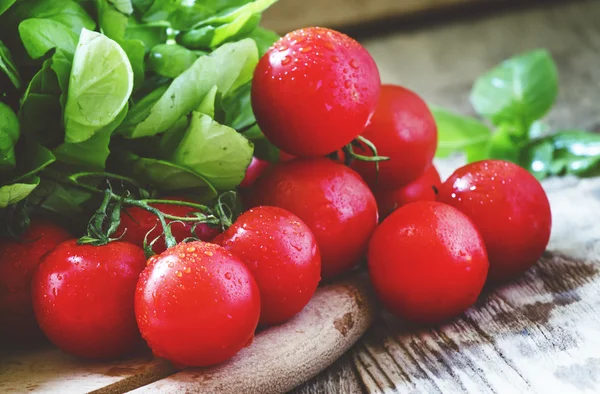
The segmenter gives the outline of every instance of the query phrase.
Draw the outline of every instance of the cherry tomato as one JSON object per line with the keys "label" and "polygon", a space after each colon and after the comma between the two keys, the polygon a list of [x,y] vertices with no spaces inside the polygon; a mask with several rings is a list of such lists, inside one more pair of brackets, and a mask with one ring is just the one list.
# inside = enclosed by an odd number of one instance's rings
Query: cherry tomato
{"label": "cherry tomato", "polygon": [[44,255],[53,249],[60,243],[72,237],[67,231],[51,223],[41,220],[33,219],[28,229],[20,236],[20,240],[6,239],[0,239],[0,322],[0,340],[10,343],[15,342],[23,343],[43,337],[33,313],[30,286],[33,275]]}
{"label": "cherry tomato", "polygon": [[149,264],[142,274],[136,290],[135,309],[138,324],[143,337],[155,354],[183,366],[208,366],[226,361],[252,341],[260,313],[260,297],[258,288],[252,274],[242,261],[220,246],[200,241],[182,243],[150,259]]}
{"label": "cherry tomato", "polygon": [[441,188],[441,179],[433,163],[419,178],[405,186],[394,189],[387,189],[383,187],[376,188],[375,195],[377,200],[380,214],[383,218],[387,216],[396,209],[413,202],[422,201],[436,201],[436,189]]}
{"label": "cherry tomato", "polygon": [[270,165],[269,161],[262,160],[256,157],[253,157],[251,162],[246,171],[244,178],[238,187],[242,188],[246,188],[250,186],[255,183],[255,182]]}
{"label": "cherry tomato", "polygon": [[258,124],[265,135],[275,146],[294,156],[322,156],[332,152],[347,144],[360,134],[375,110],[381,87],[379,72],[373,59],[364,47],[349,37],[337,31],[315,27],[293,31],[277,41],[260,60],[256,68],[252,85],[252,105]]}
{"label": "cherry tomato", "polygon": [[[159,237],[151,249],[156,253],[162,253],[166,248],[162,228],[158,219],[155,215],[141,208],[130,206],[123,209],[120,217],[121,221],[116,233],[118,235],[124,234],[121,240],[142,247],[146,238],[148,243]],[[194,208],[185,206],[168,204],[154,204],[153,206],[163,212],[174,216],[185,217],[189,214],[198,211]],[[193,225],[188,223],[174,221],[171,225],[172,234],[178,243],[187,238],[194,236],[192,233]],[[204,224],[198,224],[195,229],[195,235],[201,240],[209,241],[219,233],[219,228]],[[162,199],[189,202],[195,201],[180,197],[166,197]],[[172,223],[168,219],[166,223]]]}
{"label": "cherry tomato", "polygon": [[242,260],[251,271],[259,287],[261,299],[260,325],[272,325],[282,323],[300,312],[310,300],[320,282],[321,259],[315,236],[300,218],[288,211],[275,207],[262,206],[250,210],[241,215],[236,221],[223,235],[221,245]]}
{"label": "cherry tomato", "polygon": [[[417,179],[431,163],[437,147],[437,129],[435,121],[427,105],[417,94],[403,87],[392,85],[383,85],[377,109],[370,122],[361,135],[370,141],[376,146],[378,155],[391,158],[386,161],[379,162],[379,174],[377,179],[375,163],[357,160],[353,161],[352,168],[359,172],[371,187],[379,185],[389,189],[403,186]],[[357,149],[356,152],[367,156],[372,156],[371,151]]]}
{"label": "cherry tomato", "polygon": [[509,280],[521,274],[531,267],[542,255],[549,241],[551,230],[551,213],[549,201],[540,183],[527,171],[515,164],[499,160],[486,160],[469,164],[455,171],[439,190],[438,200],[456,207],[472,219],[481,233],[485,242],[490,262],[490,280],[497,282]]}
{"label": "cherry tomato", "polygon": [[370,237],[378,222],[378,213],[375,199],[371,191],[357,173],[345,166],[325,158],[316,159],[299,159],[274,165],[254,186],[252,199],[253,205],[263,205],[278,206],[295,214],[309,227],[316,237],[322,259],[322,277],[329,278],[353,268],[365,252]]}
{"label": "cherry tomato", "polygon": [[390,311],[400,317],[416,323],[438,323],[459,315],[474,303],[483,288],[488,270],[488,260],[483,240],[471,220],[465,215],[453,207],[437,202],[428,201],[408,204],[392,213],[376,230],[369,244],[368,259],[369,273],[378,296]]}
{"label": "cherry tomato", "polygon": [[76,240],[69,240],[60,244],[44,258],[33,278],[32,285],[32,297],[35,314],[42,330],[50,340],[62,350],[78,357],[94,359],[113,359],[128,353],[141,341],[137,327],[134,312],[134,294],[138,278],[147,263],[142,249],[132,244],[124,242],[112,242],[102,246],[78,245]]}

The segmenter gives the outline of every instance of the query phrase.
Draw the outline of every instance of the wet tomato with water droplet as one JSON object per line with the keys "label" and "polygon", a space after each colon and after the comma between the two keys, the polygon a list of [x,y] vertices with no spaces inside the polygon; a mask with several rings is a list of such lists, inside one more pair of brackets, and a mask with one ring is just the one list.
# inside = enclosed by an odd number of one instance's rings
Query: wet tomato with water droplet
{"label": "wet tomato with water droplet", "polygon": [[[375,112],[371,120],[360,136],[370,140],[376,147],[378,155],[389,157],[389,160],[379,162],[379,174],[377,175],[375,163],[371,162],[355,160],[352,164],[352,168],[359,172],[371,187],[384,187],[390,189],[404,186],[420,177],[431,164],[437,145],[437,127],[434,119],[426,103],[415,93],[403,87],[394,85],[383,85],[381,95]],[[362,149],[355,148],[356,153],[368,156],[373,155],[367,148],[361,145]]]}
{"label": "wet tomato with water droplet", "polygon": [[220,246],[200,241],[181,243],[153,258],[140,277],[135,296],[135,313],[140,331],[155,355],[165,358],[181,366],[206,366],[220,363],[231,358],[252,341],[260,313],[260,297],[258,288],[250,271],[241,260]]}
{"label": "wet tomato with water droplet", "polygon": [[274,145],[288,153],[298,157],[326,155],[349,143],[360,134],[375,110],[381,87],[380,76],[375,62],[366,49],[353,39],[337,31],[317,27],[295,30],[277,41],[260,60],[256,68],[252,85],[252,105],[258,124],[265,135]]}
{"label": "wet tomato with water droplet", "polygon": [[435,201],[437,196],[436,192],[441,186],[441,181],[439,173],[433,164],[418,178],[407,185],[392,189],[387,189],[382,185],[375,190],[375,196],[378,203],[379,210],[381,217],[386,217],[395,210],[410,203],[420,201]]}
{"label": "wet tomato with water droplet", "polygon": [[484,285],[489,265],[483,240],[472,221],[457,209],[445,204],[429,201],[408,204],[392,213],[376,230],[369,244],[368,257],[369,272],[377,294],[389,311],[411,322],[423,324],[439,323],[461,314],[475,302]]}
{"label": "wet tomato with water droplet", "polygon": [[277,207],[261,206],[243,213],[229,229],[224,232],[220,244],[243,261],[247,265],[257,282],[261,297],[261,306],[260,325],[272,325],[282,323],[300,312],[310,300],[316,289],[320,280],[321,266],[321,258],[315,237],[309,228],[300,218],[288,211]]}
{"label": "wet tomato with water droplet", "polygon": [[302,220],[315,235],[322,256],[322,278],[329,278],[349,270],[355,266],[366,251],[368,241],[378,222],[378,213],[375,199],[370,189],[355,171],[341,164],[325,158],[299,159],[274,165],[254,185],[249,202],[254,206],[262,205],[277,206],[292,212]]}
{"label": "wet tomato with water droplet", "polygon": [[43,256],[53,249],[60,243],[70,238],[70,234],[62,228],[46,221],[33,219],[24,234],[20,235],[20,240],[12,239],[0,239],[0,322],[0,341],[8,343],[16,342],[20,344],[44,337],[40,331],[33,312],[31,297],[30,285],[34,273],[40,263]]}
{"label": "wet tomato with water droplet", "polygon": [[551,230],[551,214],[550,205],[546,194],[538,180],[523,168],[513,163],[499,160],[487,160],[469,164],[455,171],[439,190],[438,200],[456,207],[472,219],[481,233],[485,242],[490,262],[489,279],[495,283],[515,278],[531,267],[542,255],[549,241]]}
{"label": "wet tomato with water droplet", "polygon": [[[116,234],[117,236],[124,235],[120,240],[132,243],[143,248],[145,238],[149,243],[158,238],[151,249],[156,253],[162,253],[166,248],[162,228],[158,219],[155,215],[141,208],[128,206],[123,208],[120,219],[121,221]],[[187,238],[196,236],[201,240],[208,241],[215,237],[220,232],[218,228],[205,224],[198,224],[195,229],[195,234],[192,234],[193,225],[186,222],[176,221],[170,225],[172,233],[177,242],[180,242]],[[171,204],[150,204],[165,214],[181,217],[185,217],[192,213],[199,211],[195,208],[186,206]],[[170,200],[188,202],[196,202],[182,197],[165,197],[164,200]],[[172,222],[167,219],[167,224]]]}
{"label": "wet tomato with water droplet", "polygon": [[92,359],[115,359],[133,350],[141,341],[134,314],[134,294],[139,275],[146,265],[146,259],[142,249],[130,243],[116,241],[102,246],[78,245],[77,240],[69,240],[60,244],[44,258],[32,280],[32,297],[35,314],[41,329],[52,342],[62,350],[75,356]]}

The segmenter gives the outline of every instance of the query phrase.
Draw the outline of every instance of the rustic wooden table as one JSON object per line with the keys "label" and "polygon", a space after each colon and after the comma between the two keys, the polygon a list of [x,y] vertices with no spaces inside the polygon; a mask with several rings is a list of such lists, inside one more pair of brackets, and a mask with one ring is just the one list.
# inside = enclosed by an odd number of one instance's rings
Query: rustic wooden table
{"label": "rustic wooden table", "polygon": [[[119,393],[137,388],[136,392],[281,392],[304,381],[342,354],[364,331],[378,314],[370,330],[333,365],[294,390],[293,394],[324,393],[436,393],[499,393],[528,392],[543,393],[600,392],[600,178],[585,180],[567,178],[544,181],[553,208],[553,230],[549,248],[537,266],[513,283],[487,290],[476,305],[450,324],[426,329],[413,329],[372,305],[373,296],[360,280],[321,288],[307,309],[288,324],[261,332],[253,344],[231,362],[212,369],[175,371],[172,366],[147,354],[110,363],[83,363],[51,347],[0,357],[0,392],[38,392],[67,393],[76,392]],[[471,112],[467,97],[474,77],[506,58],[524,50],[541,47],[549,49],[559,65],[561,89],[558,103],[548,119],[554,128],[574,127],[600,131],[600,1],[560,1],[530,2],[528,6],[512,6],[501,13],[497,5],[492,12],[481,7],[471,14],[438,13],[434,21],[386,23],[387,32],[362,31],[362,40],[378,62],[384,82],[406,85],[424,96],[428,101],[466,114]],[[460,162],[437,162],[444,177]],[[422,3],[460,3],[464,0],[428,0]],[[483,4],[484,0],[463,1]],[[490,4],[507,3],[489,0]]]}
{"label": "rustic wooden table", "polygon": [[[547,393],[600,392],[600,182],[594,181],[564,180],[545,184],[554,207],[565,209],[555,221],[549,250],[538,265],[517,282],[488,292],[475,307],[451,324],[433,329],[410,331],[399,321],[383,313],[368,333],[344,357],[318,376],[295,390],[295,394],[314,393],[408,392],[443,393],[464,392],[483,393],[542,392]],[[509,56],[524,50],[540,47],[549,49],[558,64],[561,88],[557,106],[550,115],[549,122],[555,128],[576,127],[600,131],[600,1],[562,1],[509,9],[505,11],[447,18],[423,26],[404,28],[400,23],[392,33],[367,37],[363,41],[376,59],[384,82],[403,84],[422,94],[428,101],[465,113],[471,113],[468,97],[473,78]]]}

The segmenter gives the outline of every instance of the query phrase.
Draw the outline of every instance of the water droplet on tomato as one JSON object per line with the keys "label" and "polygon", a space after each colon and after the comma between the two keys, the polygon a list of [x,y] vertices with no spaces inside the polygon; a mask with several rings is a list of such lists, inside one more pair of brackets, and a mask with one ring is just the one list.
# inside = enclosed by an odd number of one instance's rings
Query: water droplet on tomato
{"label": "water droplet on tomato", "polygon": [[349,63],[352,68],[354,69],[358,69],[359,67],[358,63],[356,59],[351,59]]}
{"label": "water droplet on tomato", "polygon": [[195,252],[196,248],[192,246],[191,246],[186,249],[187,251],[187,252],[191,253]]}
{"label": "water droplet on tomato", "polygon": [[311,46],[307,46],[305,47],[301,47],[299,51],[302,53],[307,53],[311,51],[312,51],[312,47]]}
{"label": "water droplet on tomato", "polygon": [[182,273],[180,271],[176,271],[175,274],[177,277],[182,277]]}
{"label": "water droplet on tomato", "polygon": [[228,314],[227,313],[227,318],[230,319],[234,318],[231,316],[233,315]]}
{"label": "water droplet on tomato", "polygon": [[172,262],[168,263],[168,267],[171,268],[175,267],[174,266],[174,264],[175,263]]}
{"label": "water droplet on tomato", "polygon": [[332,57],[331,55],[331,60],[335,63],[339,63],[339,57],[335,55],[333,55]]}
{"label": "water droplet on tomato", "polygon": [[182,260],[183,259],[187,256],[183,253],[180,253],[179,256]]}
{"label": "water droplet on tomato", "polygon": [[52,291],[53,295],[56,297],[58,294],[58,292],[57,288],[53,288]]}
{"label": "water droplet on tomato", "polygon": [[188,274],[191,272],[191,268],[189,267],[185,267],[184,270],[185,273]]}
{"label": "water droplet on tomato", "polygon": [[344,87],[347,89],[351,88],[352,85],[350,81],[348,80],[347,79],[344,83]]}
{"label": "water droplet on tomato", "polygon": [[282,58],[281,63],[282,66],[286,66],[288,64],[292,61],[292,58],[289,56],[287,55]]}
{"label": "water droplet on tomato", "polygon": [[281,45],[276,49],[280,52],[282,52],[288,50],[289,47],[287,45],[283,44]]}
{"label": "water droplet on tomato", "polygon": [[213,256],[213,252],[211,251],[205,251],[205,255],[210,256],[208,257]]}
{"label": "water droplet on tomato", "polygon": [[344,68],[343,71],[344,74],[347,74],[348,73],[348,69],[346,68]]}
{"label": "water droplet on tomato", "polygon": [[231,280],[232,276],[230,272],[226,272],[228,273],[224,273],[226,274],[224,275],[227,280]]}

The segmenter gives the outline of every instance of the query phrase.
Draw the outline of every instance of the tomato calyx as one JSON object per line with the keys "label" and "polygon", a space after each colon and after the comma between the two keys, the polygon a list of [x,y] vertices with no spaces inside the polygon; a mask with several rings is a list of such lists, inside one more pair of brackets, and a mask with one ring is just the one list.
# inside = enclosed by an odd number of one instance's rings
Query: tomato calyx
{"label": "tomato calyx", "polygon": [[[342,148],[344,155],[344,164],[349,167],[354,160],[355,160],[375,163],[376,173],[377,175],[379,172],[379,162],[390,160],[390,157],[378,155],[376,146],[371,141],[364,137],[359,135],[350,143]],[[365,146],[371,152],[372,156],[363,155],[363,154],[356,153],[355,149],[365,150]]]}

